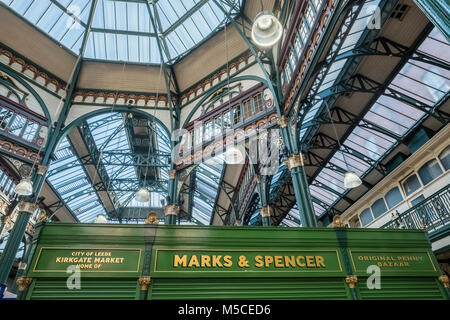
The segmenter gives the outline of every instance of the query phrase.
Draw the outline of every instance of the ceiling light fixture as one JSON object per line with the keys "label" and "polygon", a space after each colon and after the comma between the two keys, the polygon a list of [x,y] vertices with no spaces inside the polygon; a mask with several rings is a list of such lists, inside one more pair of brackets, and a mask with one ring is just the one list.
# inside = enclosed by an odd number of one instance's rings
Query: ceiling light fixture
{"label": "ceiling light fixture", "polygon": [[356,173],[349,171],[350,172],[346,172],[344,176],[344,186],[347,188],[355,188],[361,185],[362,183],[361,179],[356,175]]}
{"label": "ceiling light fixture", "polygon": [[333,118],[328,105],[327,101],[324,100],[324,102],[328,112],[328,116],[330,117],[330,121],[332,125],[336,138],[336,140],[339,146],[339,150],[341,150],[344,163],[347,171],[344,175],[344,187],[348,189],[355,188],[361,185],[362,184],[362,180],[357,176],[355,172],[351,171],[350,172],[349,166],[346,160],[345,154],[346,153],[340,149],[342,149],[342,147],[334,122]]}
{"label": "ceiling light fixture", "polygon": [[148,202],[150,199],[150,195],[149,191],[145,188],[141,187],[136,193],[136,201],[143,203]]}
{"label": "ceiling light fixture", "polygon": [[105,215],[104,214],[101,214],[97,215],[97,217],[94,223],[107,223],[107,220]]}
{"label": "ceiling light fixture", "polygon": [[258,47],[265,48],[270,48],[279,42],[281,38],[283,33],[283,29],[281,23],[275,16],[272,12],[268,11],[261,11],[255,18],[253,23],[251,36],[253,41]]}
{"label": "ceiling light fixture", "polygon": [[23,178],[16,186],[14,189],[14,192],[21,196],[28,196],[32,195],[33,191],[33,184],[30,178]]}
{"label": "ceiling light fixture", "polygon": [[232,146],[227,148],[225,153],[225,157],[224,159],[227,164],[243,164],[244,162],[244,156],[242,152],[238,147]]}

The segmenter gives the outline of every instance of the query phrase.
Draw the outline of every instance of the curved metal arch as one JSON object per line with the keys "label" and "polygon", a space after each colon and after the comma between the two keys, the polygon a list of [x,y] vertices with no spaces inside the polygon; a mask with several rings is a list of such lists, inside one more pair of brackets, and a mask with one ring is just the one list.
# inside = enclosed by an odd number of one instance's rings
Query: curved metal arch
{"label": "curved metal arch", "polygon": [[[47,119],[47,123],[50,127],[51,123],[51,117],[47,107],[45,103],[38,93],[32,88],[30,84],[29,84],[23,79],[21,75],[14,70],[11,70],[0,64],[0,70],[4,72],[16,80],[28,90],[35,97],[39,104],[44,114]],[[47,144],[48,142],[51,139],[47,139]]]}
{"label": "curved metal arch", "polygon": [[[200,108],[202,104],[218,90],[228,85],[228,83],[220,83],[210,88],[208,93],[203,96],[190,112],[184,122],[182,128],[185,128],[190,122],[192,118],[196,111]],[[260,77],[251,75],[242,75],[244,76],[239,76],[234,78],[230,78],[229,84],[230,83],[232,83],[245,80],[253,80],[259,82],[261,82],[268,87],[268,81]]]}
{"label": "curved metal arch", "polygon": [[5,83],[4,80],[0,79],[0,85],[2,85],[6,87],[10,92],[12,94],[16,97],[18,101],[22,101],[24,99],[21,99],[19,95],[18,95],[16,91],[18,89],[14,89],[11,84]]}
{"label": "curved metal arch", "polygon": [[170,137],[170,133],[168,129],[163,122],[149,113],[138,109],[131,109],[128,107],[114,106],[116,107],[107,107],[98,109],[82,115],[76,119],[66,126],[64,128],[58,135],[57,139],[58,143],[56,144],[57,146],[62,139],[67,136],[70,131],[75,127],[79,126],[82,122],[92,117],[103,114],[117,112],[117,113],[124,112],[137,114],[141,116],[145,117],[159,124],[166,134],[169,139]]}
{"label": "curved metal arch", "polygon": [[223,94],[218,95],[211,100],[207,102],[210,104],[202,111],[202,115],[206,114],[209,110],[213,110],[210,108],[212,107],[214,102],[218,101],[220,98],[225,97],[228,95],[232,95],[231,96],[235,93],[239,94],[242,92],[235,90],[230,90],[226,92],[221,93]]}

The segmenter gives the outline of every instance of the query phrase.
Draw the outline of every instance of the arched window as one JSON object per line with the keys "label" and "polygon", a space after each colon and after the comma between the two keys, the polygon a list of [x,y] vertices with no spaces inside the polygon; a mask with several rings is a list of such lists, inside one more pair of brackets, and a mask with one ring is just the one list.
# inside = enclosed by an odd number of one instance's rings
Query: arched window
{"label": "arched window", "polygon": [[426,185],[433,180],[442,174],[442,170],[439,165],[438,161],[436,159],[432,159],[422,166],[418,171],[420,177],[423,183],[423,185]]}
{"label": "arched window", "polygon": [[374,217],[377,218],[387,211],[386,205],[383,198],[379,198],[381,199],[376,200],[372,206],[371,207]]}
{"label": "arched window", "polygon": [[403,200],[403,198],[400,191],[398,187],[395,187],[390,190],[390,191],[386,193],[385,198],[387,204],[389,208],[392,208]]}
{"label": "arched window", "polygon": [[415,191],[421,187],[420,181],[419,180],[415,174],[414,174],[409,177],[403,182],[403,187],[406,194],[406,195],[410,195],[411,194]]}
{"label": "arched window", "polygon": [[373,217],[370,208],[366,208],[360,215],[360,219],[362,226],[365,226],[370,223],[373,219]]}
{"label": "arched window", "polygon": [[450,146],[446,146],[448,147],[439,155],[439,158],[445,170],[449,170],[450,168]]}

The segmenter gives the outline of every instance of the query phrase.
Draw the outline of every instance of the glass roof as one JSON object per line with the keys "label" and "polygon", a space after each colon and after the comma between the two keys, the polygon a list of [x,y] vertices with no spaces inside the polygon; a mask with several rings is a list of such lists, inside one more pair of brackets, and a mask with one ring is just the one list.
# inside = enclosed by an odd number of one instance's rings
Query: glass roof
{"label": "glass roof", "polygon": [[[394,148],[411,129],[427,115],[425,113],[393,95],[391,90],[404,94],[406,98],[415,100],[432,108],[443,98],[450,88],[450,72],[438,67],[410,59],[404,66],[398,74],[390,83],[387,90],[380,96],[347,138],[338,152],[334,154],[327,166],[321,170],[310,187],[311,195],[325,204],[325,206],[315,206],[315,212],[319,216],[325,212],[327,207],[333,207],[342,197],[346,190],[343,185],[343,172],[350,170],[355,171],[359,176],[363,176],[372,170],[377,162]],[[450,63],[449,49],[450,45],[443,37],[439,30],[435,28],[417,50],[423,52],[434,52],[445,62]],[[330,170],[329,164],[340,170]],[[434,46],[434,51],[430,50],[430,46]],[[363,126],[363,122],[371,127]]]}
{"label": "glass roof", "polygon": [[194,193],[191,218],[193,221],[197,221],[204,225],[210,225],[210,221],[213,214],[214,207],[218,193],[220,189],[219,185],[222,179],[223,170],[225,166],[223,153],[204,162],[197,167],[195,177],[195,189]]}
{"label": "glass roof", "polygon": [[[227,19],[222,10],[211,0],[156,0],[152,3],[145,0],[98,0],[93,19],[84,56],[93,59],[145,63],[161,63],[161,55],[166,62],[172,63],[186,54],[225,25]],[[82,45],[85,32],[88,28],[89,14],[94,0],[0,0],[52,38],[78,55]],[[224,9],[234,17],[240,13],[243,0],[230,0],[226,3],[220,2]],[[160,53],[157,34],[159,36],[162,53]]]}
{"label": "glass roof", "polygon": [[[100,165],[105,168],[108,181],[104,181],[107,190],[111,192],[116,196],[118,209],[126,207],[131,208],[161,208],[167,193],[168,167],[168,160],[170,156],[170,140],[161,125],[152,121],[140,118],[136,121],[128,114],[115,112],[96,116],[87,120],[87,125],[95,143],[96,149],[100,160],[94,164],[98,169]],[[105,214],[105,209],[91,183],[82,164],[75,153],[69,139],[64,138],[58,148],[56,154],[56,158],[50,165],[48,180],[70,209],[81,222],[92,222],[99,213]],[[150,192],[150,200],[146,202],[138,202],[135,198],[136,191],[142,186],[146,186]],[[150,148],[145,149],[137,158],[132,156],[137,154],[135,148],[140,138],[147,146],[151,144],[155,147],[150,155]],[[148,164],[151,155],[156,155],[155,163]],[[153,142],[149,143],[150,138]]]}

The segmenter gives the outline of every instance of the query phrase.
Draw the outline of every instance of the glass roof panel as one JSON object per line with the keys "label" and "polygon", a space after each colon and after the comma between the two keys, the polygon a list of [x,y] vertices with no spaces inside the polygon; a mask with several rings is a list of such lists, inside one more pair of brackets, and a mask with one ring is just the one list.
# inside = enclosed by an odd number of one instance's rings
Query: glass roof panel
{"label": "glass roof panel", "polygon": [[[92,26],[84,56],[93,59],[142,63],[149,63],[160,64],[161,56],[157,42],[157,34],[160,34],[161,45],[166,46],[170,54],[170,59],[166,58],[163,48],[164,59],[173,62],[189,52],[223,26],[226,22],[226,18],[221,9],[214,4],[212,0],[158,0],[155,5],[144,0],[98,0],[92,22]],[[55,40],[75,53],[79,54],[88,21],[89,14],[93,0],[0,0],[17,13]],[[231,0],[221,4],[225,10],[233,16],[240,13],[243,0]]]}
{"label": "glass roof panel", "polygon": [[64,138],[60,144],[55,155],[55,159],[50,166],[49,171],[65,166],[69,163],[76,163],[75,167],[57,172],[46,179],[59,194],[61,198],[65,201],[69,209],[76,215],[80,222],[93,222],[98,214],[102,213],[105,214],[104,208],[91,185],[81,164],[73,152],[68,139]]}
{"label": "glass roof panel", "polygon": [[[326,167],[322,169],[310,187],[311,194],[314,199],[327,205],[332,206],[340,199],[345,192],[343,188],[343,176],[341,172],[330,170],[329,164],[339,167],[333,169],[354,171],[358,176],[362,176],[372,169],[369,160],[377,161],[384,156],[395,145],[420,121],[427,115],[412,104],[424,104],[431,107],[436,105],[450,91],[450,72],[433,65],[410,59],[391,82],[385,92],[377,100],[365,115],[363,119],[369,127],[363,126],[363,121],[356,126],[344,142],[342,147],[332,157]],[[417,50],[446,62],[450,62],[449,45],[438,29],[434,28]],[[316,214],[326,212],[320,205],[314,203]],[[305,134],[306,129],[301,129],[300,138]],[[333,78],[328,76],[328,84],[333,82]],[[305,121],[314,119],[307,114]],[[309,112],[316,114],[314,106]],[[323,83],[318,91],[324,91]],[[336,191],[331,193],[330,188]],[[396,95],[392,95],[393,90]],[[345,148],[348,152],[344,153]]]}
{"label": "glass roof panel", "polygon": [[215,203],[215,200],[220,189],[219,185],[224,167],[224,156],[222,154],[200,164],[196,169],[195,191],[193,199],[192,214],[192,218],[197,220],[203,224],[208,225],[210,224],[211,215],[213,214],[213,207]]}

